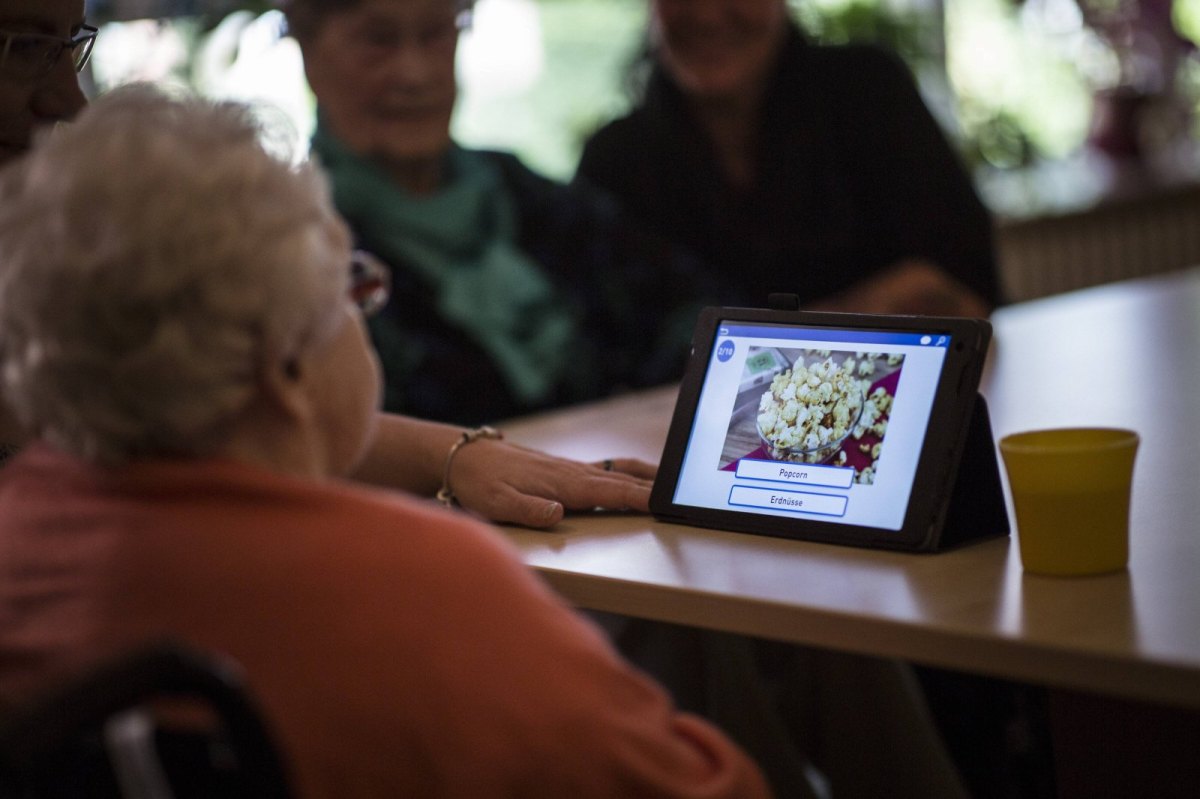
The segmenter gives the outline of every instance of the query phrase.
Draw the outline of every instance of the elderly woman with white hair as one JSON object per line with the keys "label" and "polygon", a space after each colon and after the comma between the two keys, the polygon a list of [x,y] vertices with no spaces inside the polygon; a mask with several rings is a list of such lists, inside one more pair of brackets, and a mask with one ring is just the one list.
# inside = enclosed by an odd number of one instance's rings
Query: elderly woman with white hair
{"label": "elderly woman with white hair", "polygon": [[377,418],[379,367],[365,336],[361,311],[378,304],[383,288],[372,260],[355,256],[317,171],[269,156],[245,107],[165,97],[139,88],[117,92],[99,101],[0,177],[0,348],[4,389],[19,417],[37,438],[0,473],[0,703],[21,700],[97,660],[165,635],[237,659],[291,763],[300,796],[766,796],[757,768],[713,726],[674,710],[664,691],[619,659],[602,636],[535,579],[493,530],[426,502],[341,481],[367,450]]}
{"label": "elderly woman with white hair", "polygon": [[[439,491],[445,499],[500,522],[512,522],[535,527],[550,527],[559,521],[567,508],[622,507],[646,510],[653,466],[629,459],[606,461],[608,469],[555,458],[502,441],[470,434],[477,442],[454,457],[453,470],[445,469],[449,451],[462,440],[464,430],[388,413],[377,417],[377,436],[353,475],[359,480],[430,495]],[[71,118],[86,104],[76,74],[87,62],[97,30],[86,24],[83,0],[0,0],[0,165],[21,157],[41,130]],[[0,394],[0,461],[26,440],[27,434],[11,417]]]}

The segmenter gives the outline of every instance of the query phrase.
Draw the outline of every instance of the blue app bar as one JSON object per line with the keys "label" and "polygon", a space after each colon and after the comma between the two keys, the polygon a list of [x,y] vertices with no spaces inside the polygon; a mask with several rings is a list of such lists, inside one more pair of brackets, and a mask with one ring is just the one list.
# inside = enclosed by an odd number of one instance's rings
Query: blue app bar
{"label": "blue app bar", "polygon": [[760,324],[762,325],[733,324],[719,326],[717,334],[721,337],[765,338],[862,344],[949,347],[951,336],[943,333],[918,333],[886,331],[853,330],[830,328],[799,328],[781,325]]}

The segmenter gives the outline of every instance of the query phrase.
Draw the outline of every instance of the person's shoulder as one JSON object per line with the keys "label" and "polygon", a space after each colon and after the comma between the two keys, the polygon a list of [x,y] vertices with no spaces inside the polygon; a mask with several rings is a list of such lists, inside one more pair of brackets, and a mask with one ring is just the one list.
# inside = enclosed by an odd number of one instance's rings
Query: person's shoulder
{"label": "person's shoulder", "polygon": [[516,203],[519,211],[523,216],[543,214],[554,209],[571,208],[577,201],[575,194],[567,184],[537,171],[524,162],[521,157],[513,152],[487,149],[479,149],[472,152],[497,169],[505,188]]}
{"label": "person's shoulder", "polygon": [[617,147],[624,151],[633,143],[644,139],[653,128],[645,108],[637,108],[622,116],[616,117],[597,128],[588,138],[585,143],[584,151]]}
{"label": "person's shoulder", "polygon": [[644,102],[623,115],[612,119],[599,127],[584,140],[579,169],[580,174],[618,171],[631,168],[633,161],[650,153],[649,143],[661,139],[666,121],[658,107],[652,107]]}
{"label": "person's shoulder", "polygon": [[830,44],[806,44],[798,47],[788,60],[783,79],[786,95],[799,90],[807,99],[802,113],[811,115],[815,109],[828,116],[823,122],[856,141],[879,132],[881,127],[862,125],[863,114],[880,121],[913,113],[922,102],[909,68],[893,50],[869,43]]}
{"label": "person's shoulder", "polygon": [[595,192],[601,197],[616,196],[621,206],[634,207],[646,200],[645,193],[656,191],[654,184],[666,165],[664,158],[669,154],[676,158],[689,147],[690,141],[687,137],[674,135],[671,129],[672,122],[658,105],[651,107],[643,103],[622,116],[613,119],[598,127],[584,142],[576,168],[573,184]]}
{"label": "person's shoulder", "polygon": [[511,188],[534,190],[544,192],[554,192],[564,184],[534,170],[520,156],[513,152],[493,149],[474,149],[470,151],[476,156],[497,169],[506,185]]}
{"label": "person's shoulder", "polygon": [[490,527],[463,514],[449,512],[431,499],[396,491],[373,487],[346,480],[327,481],[323,488],[327,508],[341,515],[346,521],[355,520],[362,531],[392,535],[399,526],[415,535],[430,534],[435,541],[444,543],[464,541],[471,545],[479,539],[488,541],[496,535]]}
{"label": "person's shoulder", "polygon": [[898,81],[911,82],[911,74],[905,62],[893,51],[885,47],[869,43],[851,43],[836,45],[808,45],[803,48],[803,54],[797,64],[797,71],[807,79],[824,81],[831,88],[842,91],[857,90],[878,94],[881,89]]}
{"label": "person's shoulder", "polygon": [[[304,481],[277,496],[277,510],[258,517],[258,531],[246,549],[270,553],[286,546],[298,567],[295,575],[281,576],[278,580],[329,581],[324,586],[341,596],[356,595],[364,604],[398,596],[454,596],[479,592],[478,574],[492,574],[489,589],[527,592],[529,576],[515,549],[499,530],[462,512],[447,510],[431,499],[342,480],[329,480],[318,483]],[[320,574],[303,576],[315,568]]]}
{"label": "person's shoulder", "polygon": [[559,613],[561,603],[523,562],[517,549],[499,529],[462,511],[447,510],[433,501],[391,491],[346,484],[331,489],[347,502],[337,533],[329,535],[324,543],[310,542],[328,558],[329,570],[344,575],[353,575],[353,586],[338,588],[338,594],[358,597],[353,601],[367,607],[379,602],[430,602],[456,629],[480,631],[497,621],[501,612],[531,622],[547,613]]}
{"label": "person's shoulder", "polygon": [[869,42],[850,42],[839,44],[819,44],[811,43],[803,46],[802,51],[810,63],[834,65],[847,68],[857,66],[869,68],[892,68],[903,63],[894,50],[883,45]]}
{"label": "person's shoulder", "polygon": [[497,167],[506,188],[515,202],[521,218],[523,235],[536,235],[539,240],[553,239],[555,231],[569,230],[574,235],[580,234],[580,225],[592,226],[610,224],[617,213],[615,204],[606,193],[588,184],[578,182],[566,183],[539,173],[530,167],[517,155],[511,152],[491,150],[475,150],[478,155]]}
{"label": "person's shoulder", "polygon": [[[461,514],[450,513],[429,498],[383,489],[339,478],[315,479],[279,473],[248,464],[227,461],[178,464],[178,477],[156,478],[155,486],[170,485],[174,490],[193,485],[205,497],[179,503],[179,512],[201,522],[222,511],[234,527],[256,527],[256,543],[272,543],[284,529],[289,546],[311,547],[314,552],[327,551],[333,559],[357,550],[379,554],[394,551],[399,557],[428,541],[434,546],[473,546],[482,541],[488,548],[496,535],[488,526]],[[159,474],[172,467],[154,464]],[[405,531],[402,539],[397,536],[397,530]]]}

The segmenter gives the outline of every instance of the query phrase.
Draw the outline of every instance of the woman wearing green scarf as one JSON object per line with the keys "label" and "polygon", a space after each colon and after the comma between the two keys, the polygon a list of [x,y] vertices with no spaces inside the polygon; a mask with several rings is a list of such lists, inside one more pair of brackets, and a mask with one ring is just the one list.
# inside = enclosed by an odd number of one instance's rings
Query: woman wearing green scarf
{"label": "woman wearing green scarf", "polygon": [[466,150],[454,144],[448,131],[456,95],[455,54],[459,30],[469,18],[470,3],[459,0],[293,0],[287,6],[289,26],[303,49],[307,77],[319,103],[318,124],[312,148],[332,178],[335,203],[356,234],[359,246],[377,254],[391,265],[399,299],[373,322],[371,332],[385,368],[386,409],[464,424],[475,424],[678,378],[698,303],[682,300],[674,309],[640,307],[638,299],[668,287],[687,296],[700,296],[680,257],[624,228],[611,208],[594,198],[536,176],[509,154]]}

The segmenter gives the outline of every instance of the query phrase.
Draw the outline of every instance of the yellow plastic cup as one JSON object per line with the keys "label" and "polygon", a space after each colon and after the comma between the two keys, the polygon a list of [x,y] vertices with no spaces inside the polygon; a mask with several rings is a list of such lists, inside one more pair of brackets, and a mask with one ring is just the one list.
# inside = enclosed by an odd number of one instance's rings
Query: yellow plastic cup
{"label": "yellow plastic cup", "polygon": [[1065,428],[1018,433],[1004,437],[999,442],[1015,510],[1021,560],[1026,572],[1060,576],[1077,576],[1109,573],[1126,569],[1129,559],[1129,514],[1133,467],[1140,436],[1132,430],[1101,428]]}

